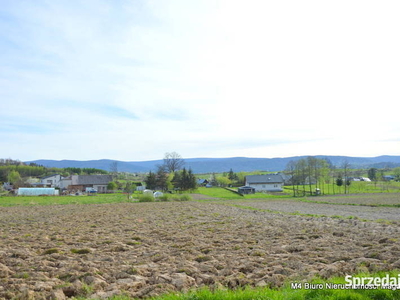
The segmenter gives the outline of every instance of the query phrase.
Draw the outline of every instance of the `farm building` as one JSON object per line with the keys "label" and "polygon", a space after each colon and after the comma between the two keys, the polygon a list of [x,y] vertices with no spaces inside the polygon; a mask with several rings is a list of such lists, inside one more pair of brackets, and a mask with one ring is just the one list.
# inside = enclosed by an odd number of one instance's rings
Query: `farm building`
{"label": "farm building", "polygon": [[283,191],[283,181],[282,176],[275,174],[268,174],[264,175],[252,175],[246,176],[245,185],[246,186],[254,188],[256,192],[279,192]]}
{"label": "farm building", "polygon": [[201,178],[197,179],[197,185],[200,186],[205,186],[210,182],[206,179],[199,179]]}
{"label": "farm building", "polygon": [[3,189],[7,191],[9,191],[13,189],[13,185],[12,184],[8,182],[4,182],[3,185]]}
{"label": "farm building", "polygon": [[19,188],[17,194],[19,196],[30,196],[49,195],[59,195],[59,191],[54,188]]}
{"label": "farm building", "polygon": [[87,188],[92,188],[98,192],[102,193],[107,191],[107,187],[108,183],[112,181],[112,175],[72,175],[69,177],[61,180],[60,187],[64,189],[71,191],[86,191]]}
{"label": "farm building", "polygon": [[33,184],[33,185],[45,187],[60,187],[60,182],[62,178],[60,174],[55,174],[51,175],[40,178],[40,182],[36,183]]}
{"label": "farm building", "polygon": [[280,175],[282,177],[284,184],[288,185],[292,184],[292,182],[293,176],[291,175],[285,174],[281,172],[277,172],[279,173],[276,173],[276,175]]}
{"label": "farm building", "polygon": [[248,186],[243,186],[238,188],[238,192],[243,195],[244,194],[254,194],[255,192],[255,188]]}

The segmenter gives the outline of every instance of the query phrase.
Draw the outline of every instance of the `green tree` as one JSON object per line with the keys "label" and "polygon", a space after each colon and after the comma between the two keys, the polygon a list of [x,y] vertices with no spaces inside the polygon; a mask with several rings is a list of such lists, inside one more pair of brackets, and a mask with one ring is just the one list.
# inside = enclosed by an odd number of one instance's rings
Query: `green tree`
{"label": "green tree", "polygon": [[118,180],[115,181],[115,182],[117,185],[117,189],[120,190],[123,188],[123,183]]}
{"label": "green tree", "polygon": [[172,174],[174,174],[172,181],[172,183],[174,187],[174,189],[180,189],[181,187],[181,182],[182,180],[181,173],[180,171],[176,171]]}
{"label": "green tree", "polygon": [[175,171],[173,181],[175,188],[176,188],[183,191],[187,190],[191,190],[196,188],[196,178],[193,173],[191,169],[187,170],[185,169],[187,168],[183,168],[182,171],[176,172]]}
{"label": "green tree", "polygon": [[155,173],[156,181],[156,188],[158,188],[164,191],[167,189],[167,184],[168,174],[165,169],[164,166],[158,166],[157,171],[156,175]]}
{"label": "green tree", "polygon": [[166,189],[168,190],[172,190],[174,187],[174,185],[172,181],[173,181],[174,175],[176,173],[169,173],[167,177],[166,184]]}
{"label": "green tree", "polygon": [[136,185],[132,182],[131,181],[127,181],[125,186],[124,188],[124,192],[127,193],[127,194],[128,200],[132,194],[133,194],[136,189]]}
{"label": "green tree", "polygon": [[246,174],[243,172],[238,172],[237,174],[236,172],[237,179],[237,183],[242,186],[245,185],[245,180]]}
{"label": "green tree", "polygon": [[148,175],[147,175],[145,180],[146,186],[147,189],[151,189],[152,190],[156,188],[157,181],[156,176],[153,172],[150,171]]}
{"label": "green tree", "polygon": [[111,181],[112,182],[109,182],[107,186],[107,190],[112,191],[116,190],[118,187],[118,186],[115,182]]}
{"label": "green tree", "polygon": [[212,186],[216,186],[217,185],[216,174],[213,172],[210,176],[210,183]]}
{"label": "green tree", "polygon": [[337,178],[336,181],[336,185],[340,187],[343,186],[343,179],[341,178]]}
{"label": "green tree", "polygon": [[191,168],[189,168],[188,173],[188,177],[187,181],[188,185],[187,186],[189,190],[192,190],[196,188],[197,186],[196,178],[194,174],[193,173]]}
{"label": "green tree", "polygon": [[11,171],[8,175],[8,181],[12,184],[16,185],[21,183],[22,179],[18,171],[12,170],[14,171]]}
{"label": "green tree", "polygon": [[394,180],[396,181],[400,181],[400,167],[396,167],[398,168],[394,168],[393,171]]}
{"label": "green tree", "polygon": [[370,168],[368,171],[368,178],[373,181],[375,181],[377,178],[377,168]]}
{"label": "green tree", "polygon": [[228,179],[230,179],[232,181],[236,181],[238,179],[237,175],[233,172],[232,168],[231,168],[228,174]]}
{"label": "green tree", "polygon": [[220,176],[216,178],[216,180],[219,186],[224,187],[229,186],[227,185],[231,184],[231,180],[229,178],[222,176]]}
{"label": "green tree", "polygon": [[291,184],[292,186],[293,196],[296,197],[296,191],[294,181],[295,176],[296,162],[292,160],[290,161],[289,161],[287,165],[284,173],[290,177]]}

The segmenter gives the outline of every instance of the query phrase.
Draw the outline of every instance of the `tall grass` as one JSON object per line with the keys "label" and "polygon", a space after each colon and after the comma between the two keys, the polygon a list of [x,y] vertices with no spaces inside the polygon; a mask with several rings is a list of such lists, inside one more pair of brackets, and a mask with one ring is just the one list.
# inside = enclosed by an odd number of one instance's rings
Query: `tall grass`
{"label": "tall grass", "polygon": [[154,202],[155,200],[154,196],[151,194],[142,194],[138,196],[138,201],[141,202]]}
{"label": "tall grass", "polygon": [[190,195],[186,194],[165,194],[155,199],[158,201],[188,201],[192,200],[192,197]]}

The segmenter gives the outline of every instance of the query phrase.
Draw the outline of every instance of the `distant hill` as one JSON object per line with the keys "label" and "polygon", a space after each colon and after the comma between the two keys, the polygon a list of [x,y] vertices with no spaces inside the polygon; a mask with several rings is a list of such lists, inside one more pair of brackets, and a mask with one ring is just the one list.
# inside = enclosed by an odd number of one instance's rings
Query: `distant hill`
{"label": "distant hill", "polygon": [[[308,156],[294,156],[296,157],[273,158],[250,158],[244,157],[222,158],[197,158],[185,159],[185,167],[192,169],[194,173],[228,172],[232,167],[233,172],[248,171],[281,171],[285,169],[288,162],[293,160],[294,161],[307,157]],[[375,167],[379,168],[388,167],[395,167],[400,166],[400,156],[392,156],[364,157],[330,156],[319,155],[315,157],[329,159],[333,165],[340,167],[345,160],[354,168],[366,168]],[[25,163],[34,163],[48,167],[54,167],[61,168],[68,167],[91,168],[96,168],[109,171],[112,162],[116,160],[102,159],[100,160],[79,161],[75,160],[39,160],[29,161]],[[163,160],[152,160],[150,161],[131,161],[133,162],[118,161],[118,171],[123,172],[130,172],[135,173],[152,171],[156,170],[157,166],[163,163]]]}

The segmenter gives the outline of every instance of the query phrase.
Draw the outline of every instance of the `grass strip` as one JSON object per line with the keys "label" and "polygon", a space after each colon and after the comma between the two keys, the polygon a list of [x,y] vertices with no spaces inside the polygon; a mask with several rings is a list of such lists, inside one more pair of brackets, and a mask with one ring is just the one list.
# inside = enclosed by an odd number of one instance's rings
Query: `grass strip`
{"label": "grass strip", "polygon": [[[234,290],[222,289],[211,290],[207,287],[183,293],[176,292],[150,298],[152,300],[362,300],[391,300],[400,299],[400,289],[384,289],[379,287],[375,289],[343,289],[340,287],[346,284],[344,276],[342,277],[336,277],[324,280],[318,278],[314,279],[309,282],[298,282],[303,285],[299,288],[293,288],[292,283],[288,281],[280,288],[258,287],[260,288],[248,287]],[[361,273],[353,276],[355,277],[378,277],[383,278],[387,276],[394,278],[399,278],[399,270],[369,274]],[[109,300],[132,300],[136,299],[126,296],[114,296]],[[311,285],[306,288],[306,284]]]}
{"label": "grass strip", "polygon": [[57,205],[80,204],[98,204],[117,203],[132,202],[132,200],[129,200],[126,195],[119,193],[114,194],[101,194],[90,196],[4,196],[0,197],[0,207],[23,206],[48,205]]}
{"label": "grass strip", "polygon": [[323,204],[338,205],[360,206],[375,207],[392,207],[399,208],[400,206],[400,204],[372,204],[354,203],[338,203],[326,201],[316,201],[303,198],[299,199],[294,199],[295,201],[309,203]]}

